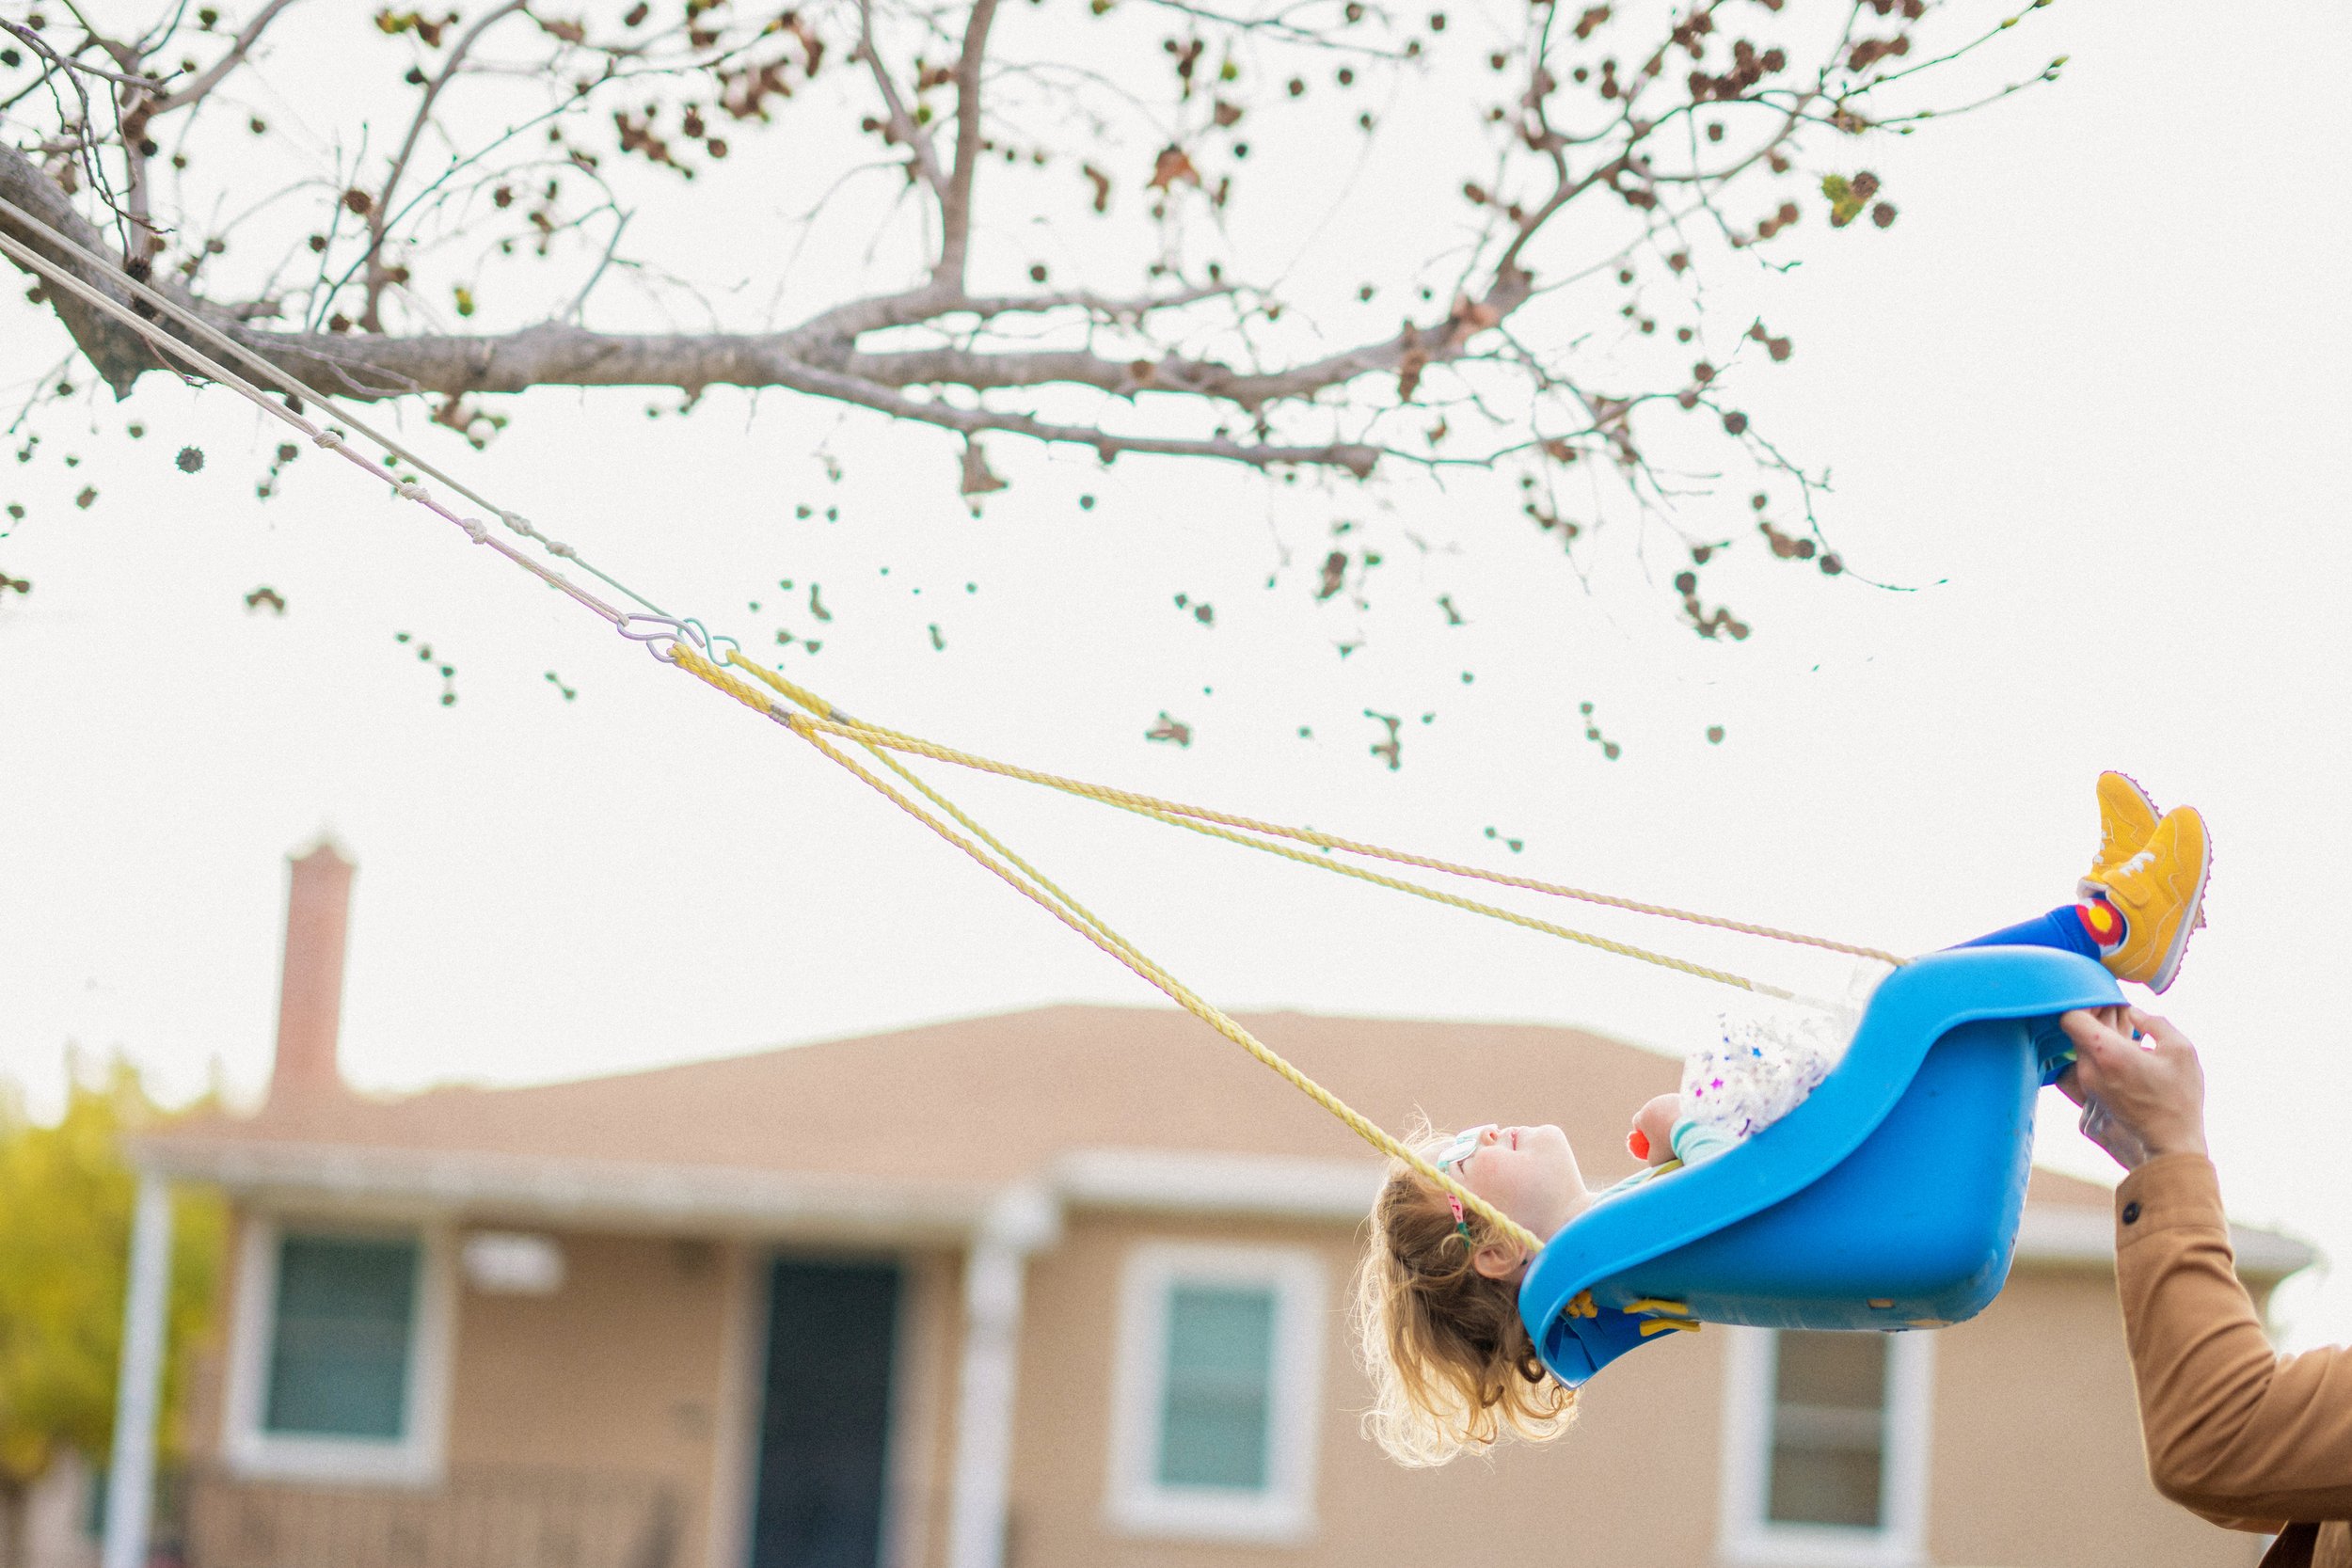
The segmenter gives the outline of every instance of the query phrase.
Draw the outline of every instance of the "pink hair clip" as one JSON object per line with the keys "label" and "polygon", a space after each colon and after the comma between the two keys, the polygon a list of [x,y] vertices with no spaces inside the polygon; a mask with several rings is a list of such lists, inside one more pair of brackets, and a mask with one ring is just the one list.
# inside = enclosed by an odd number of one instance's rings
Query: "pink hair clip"
{"label": "pink hair clip", "polygon": [[[1451,1176],[1453,1167],[1476,1150],[1481,1135],[1494,1127],[1493,1123],[1465,1130],[1454,1136],[1434,1161],[1436,1169]],[[1474,1241],[1467,1221],[1464,1206],[1458,1195],[1449,1189],[1446,1194],[1456,1233],[1469,1244]]]}

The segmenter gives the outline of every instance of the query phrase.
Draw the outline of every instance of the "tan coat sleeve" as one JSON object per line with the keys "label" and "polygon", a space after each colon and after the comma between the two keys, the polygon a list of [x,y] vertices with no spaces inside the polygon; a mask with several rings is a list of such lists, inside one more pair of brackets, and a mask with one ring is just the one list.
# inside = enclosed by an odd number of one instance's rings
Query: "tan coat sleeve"
{"label": "tan coat sleeve", "polygon": [[2142,1164],[2117,1190],[2117,1275],[2152,1480],[2163,1495],[2217,1523],[2248,1529],[2277,1530],[2284,1522],[2352,1519],[2352,1352],[2339,1347],[2282,1357],[2269,1345],[2248,1292],[2238,1280],[2214,1166],[2201,1155],[2172,1155]]}

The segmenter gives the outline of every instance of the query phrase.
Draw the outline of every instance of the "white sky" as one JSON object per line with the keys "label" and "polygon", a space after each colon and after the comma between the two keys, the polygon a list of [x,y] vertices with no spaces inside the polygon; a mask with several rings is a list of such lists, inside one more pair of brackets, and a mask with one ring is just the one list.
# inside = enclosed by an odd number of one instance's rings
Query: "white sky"
{"label": "white sky", "polygon": [[[969,517],[945,440],[789,402],[713,392],[693,420],[647,421],[643,395],[533,394],[469,476],[653,594],[761,636],[818,579],[837,618],[800,673],[855,712],[1037,765],[1749,918],[1916,950],[2023,916],[2066,896],[2093,843],[2092,773],[2112,765],[2207,813],[2217,846],[2210,917],[2165,1008],[2205,1050],[2215,1150],[2234,1212],[2352,1255],[2352,1141],[2333,1135],[2352,1080],[2331,997],[2352,862],[2330,809],[2351,691],[2335,607],[2347,576],[2346,222],[2324,178],[2352,130],[2336,77],[2352,28],[2342,7],[2273,3],[2183,30],[2138,11],[2066,5],[2038,14],[2025,56],[2072,55],[2063,83],[1868,154],[1904,213],[1884,234],[1805,233],[1790,275],[1755,286],[1797,356],[1739,392],[1788,450],[1836,471],[1823,520],[1849,560],[1902,595],[1735,560],[1708,581],[1759,627],[1743,646],[1699,644],[1630,549],[1598,550],[1589,594],[1493,487],[1385,489],[1401,523],[1461,541],[1463,556],[1396,560],[1370,614],[1310,606],[1296,565],[1267,594],[1279,539],[1313,547],[1334,503],[1215,471],[993,449],[1014,487]],[[246,1095],[267,1071],[287,852],[329,828],[360,861],[342,1049],[347,1074],[369,1088],[547,1079],[1073,998],[1140,1001],[1150,993],[797,745],[652,661],[445,529],[308,453],[267,506],[250,483],[276,436],[232,399],[149,383],[130,404],[46,417],[40,460],[0,475],[34,515],[0,541],[0,568],[36,587],[0,601],[0,1069],[54,1101],[66,1044],[130,1053],[175,1094],[199,1088],[212,1062]],[[1723,1001],[1701,986],[1005,786],[938,781],[1199,988],[1232,1006],[1570,1022],[1674,1051]],[[11,410],[65,350],[52,318],[0,296],[0,386]],[[2307,1279],[2281,1296],[2296,1343],[2352,1338],[2352,1291]],[[1353,269],[1389,214],[1291,237],[1295,278]],[[1642,939],[1772,975],[1818,977],[1801,958],[1650,928]],[[1367,705],[1409,717],[1402,772],[1372,762]],[[2052,1099],[2043,1152],[2064,1169],[2098,1171]],[[1198,726],[1189,751],[1140,741],[1162,708]],[[404,630],[458,670],[446,709]],[[1581,736],[1581,700],[1626,753],[1610,764]],[[284,618],[246,615],[242,596],[267,582],[288,598]],[[1172,608],[1175,591],[1216,604],[1214,631]],[[1428,603],[1442,591],[1471,621],[1447,629]],[[211,459],[192,479],[170,461],[189,442]],[[821,442],[846,470],[834,486],[809,455]]]}

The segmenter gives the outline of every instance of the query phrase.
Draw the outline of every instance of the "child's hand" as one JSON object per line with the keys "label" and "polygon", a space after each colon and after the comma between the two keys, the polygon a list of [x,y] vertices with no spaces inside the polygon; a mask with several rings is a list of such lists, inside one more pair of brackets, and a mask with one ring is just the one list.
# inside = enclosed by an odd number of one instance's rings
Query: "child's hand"
{"label": "child's hand", "polygon": [[1679,1114],[1679,1098],[1670,1094],[1657,1097],[1645,1103],[1634,1116],[1627,1142],[1629,1149],[1635,1158],[1654,1166],[1672,1161],[1676,1157],[1672,1146],[1672,1129]]}

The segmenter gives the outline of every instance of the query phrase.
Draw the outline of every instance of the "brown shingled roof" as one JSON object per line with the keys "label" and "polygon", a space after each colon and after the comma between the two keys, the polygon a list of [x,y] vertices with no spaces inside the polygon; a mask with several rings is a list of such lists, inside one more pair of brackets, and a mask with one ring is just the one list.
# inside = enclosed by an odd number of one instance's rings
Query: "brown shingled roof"
{"label": "brown shingled roof", "polygon": [[[392,1100],[354,1097],[242,1117],[194,1117],[142,1140],[157,1148],[309,1146],[521,1161],[577,1162],[988,1184],[1042,1173],[1060,1155],[1097,1148],[1370,1159],[1364,1145],[1303,1096],[1188,1015],[1169,1009],[1059,1006],[550,1085],[511,1088],[447,1087]],[[1379,1123],[1400,1131],[1422,1112],[1442,1127],[1486,1120],[1561,1122],[1593,1180],[1610,1180],[1633,1166],[1622,1141],[1633,1108],[1675,1085],[1677,1065],[1668,1057],[1581,1031],[1552,1026],[1270,1014],[1243,1016],[1251,1031]],[[2037,1170],[2030,1193],[2040,1203],[2105,1207],[2108,1196],[2093,1184]]]}

